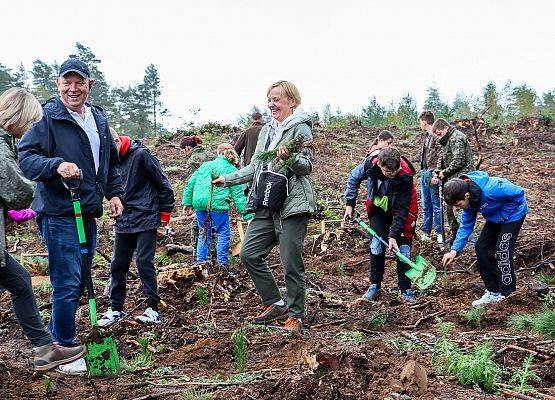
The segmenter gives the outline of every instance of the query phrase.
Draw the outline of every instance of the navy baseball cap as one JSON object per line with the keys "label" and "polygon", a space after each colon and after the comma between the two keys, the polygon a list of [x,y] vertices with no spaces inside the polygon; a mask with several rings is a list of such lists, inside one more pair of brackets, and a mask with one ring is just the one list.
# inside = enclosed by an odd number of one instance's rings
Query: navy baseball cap
{"label": "navy baseball cap", "polygon": [[84,78],[90,78],[90,72],[88,67],[86,63],[76,58],[70,58],[63,63],[60,67],[59,76],[64,76],[70,72],[74,72],[78,74]]}

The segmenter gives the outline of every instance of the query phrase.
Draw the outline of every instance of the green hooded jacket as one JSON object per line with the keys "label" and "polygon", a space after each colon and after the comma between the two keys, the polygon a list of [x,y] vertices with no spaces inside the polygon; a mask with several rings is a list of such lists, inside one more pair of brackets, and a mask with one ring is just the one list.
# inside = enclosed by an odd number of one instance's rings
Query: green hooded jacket
{"label": "green hooded jacket", "polygon": [[[299,153],[292,156],[286,160],[276,160],[269,165],[269,169],[275,172],[283,174],[289,169],[293,174],[289,180],[289,194],[285,201],[280,217],[284,219],[295,214],[306,213],[315,213],[317,205],[311,176],[312,170],[313,152],[312,148],[305,148]],[[252,182],[253,186],[247,201],[246,212],[253,212],[257,211],[254,206],[254,196],[256,196],[257,180],[263,168],[263,163],[257,158],[257,154],[263,151],[269,134],[273,134],[274,129],[267,123],[262,129],[259,135],[256,149],[250,164],[235,172],[224,176],[226,187]],[[312,125],[309,115],[303,112],[298,112],[293,115],[275,148],[297,139],[307,142],[313,142]]]}
{"label": "green hooded jacket", "polygon": [[0,267],[5,267],[4,251],[6,250],[5,220],[7,211],[11,209],[18,210],[28,208],[33,200],[34,190],[34,183],[25,178],[21,170],[18,165],[15,145],[11,136],[0,128]]}
{"label": "green hooded jacket", "polygon": [[236,186],[231,188],[225,187],[217,187],[212,185],[212,180],[218,176],[231,173],[238,169],[227,159],[223,155],[219,155],[213,160],[202,164],[193,174],[189,180],[183,194],[183,205],[191,207],[196,210],[209,211],[227,211],[231,202],[234,203],[239,213],[243,213],[246,203],[246,199],[241,186]]}
{"label": "green hooded jacket", "polygon": [[453,127],[449,129],[446,135],[439,139],[436,143],[439,155],[438,160],[438,169],[443,172],[444,178],[448,179],[457,178],[461,175],[471,171],[475,170],[475,166],[472,151],[466,135]]}

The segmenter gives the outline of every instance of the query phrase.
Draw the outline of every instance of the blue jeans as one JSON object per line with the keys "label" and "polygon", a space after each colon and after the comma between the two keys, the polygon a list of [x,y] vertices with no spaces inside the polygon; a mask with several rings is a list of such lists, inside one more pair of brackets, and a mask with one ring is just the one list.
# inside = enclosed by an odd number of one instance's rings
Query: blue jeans
{"label": "blue jeans", "polygon": [[[228,265],[228,256],[230,247],[231,233],[229,215],[228,211],[200,211],[196,210],[196,215],[200,232],[199,234],[197,246],[197,263],[201,263],[207,261],[212,237],[212,227],[214,227],[217,235],[217,245],[216,249],[217,257],[217,263],[226,266]],[[209,213],[211,218],[207,221],[207,226],[204,225]]]}
{"label": "blue jeans", "polygon": [[444,232],[443,231],[438,185],[431,185],[432,171],[428,170],[422,170],[420,179],[421,187],[421,195],[424,221],[421,228],[424,233],[430,234],[432,229],[432,221],[435,228],[437,234]]}
{"label": "blue jeans", "polygon": [[[62,346],[70,347],[76,345],[76,327],[75,318],[80,296],[84,285],[82,281],[82,267],[80,247],[75,219],[71,217],[61,217],[39,214],[36,219],[42,239],[48,251],[49,272],[52,288],[52,310],[49,328],[54,339]],[[93,251],[96,245],[96,237],[97,231],[95,219],[84,217],[85,233],[88,242],[89,262],[92,266]]]}

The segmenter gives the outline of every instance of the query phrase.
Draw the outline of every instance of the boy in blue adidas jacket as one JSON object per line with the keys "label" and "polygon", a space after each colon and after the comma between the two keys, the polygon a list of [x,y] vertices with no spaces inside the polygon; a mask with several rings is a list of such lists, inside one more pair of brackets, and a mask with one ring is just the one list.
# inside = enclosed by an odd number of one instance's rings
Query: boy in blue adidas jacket
{"label": "boy in blue adidas jacket", "polygon": [[503,178],[491,177],[484,171],[473,171],[456,179],[452,179],[444,185],[444,199],[447,204],[463,210],[460,227],[450,251],[443,256],[442,264],[447,265],[463,250],[475,226],[477,214],[481,213],[486,222],[476,243],[475,247],[480,273],[486,288],[485,294],[479,299],[473,302],[473,306],[499,301],[516,290],[516,278],[513,262],[515,243],[528,210],[524,189]]}

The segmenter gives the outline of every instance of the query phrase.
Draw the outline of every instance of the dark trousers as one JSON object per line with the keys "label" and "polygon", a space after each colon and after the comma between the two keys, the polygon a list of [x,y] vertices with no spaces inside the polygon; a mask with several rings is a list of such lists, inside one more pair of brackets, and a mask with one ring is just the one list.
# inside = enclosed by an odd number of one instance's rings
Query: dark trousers
{"label": "dark trousers", "polygon": [[[370,265],[371,263],[370,275],[371,283],[376,284],[380,287],[383,279],[385,267],[385,246],[374,237],[371,241],[371,254]],[[406,290],[411,288],[411,282],[405,273],[411,268],[399,259],[397,259],[397,267],[398,287],[400,291],[404,293]],[[404,238],[400,238],[397,242],[400,250],[405,256],[410,258],[411,246],[412,243]]]}
{"label": "dark trousers", "polygon": [[[372,284],[377,284],[380,288],[382,283],[385,267],[385,255],[386,247],[376,238],[371,238],[370,251],[371,255],[370,262],[370,279]],[[392,217],[381,211],[378,210],[371,215],[370,221],[370,225],[380,237],[387,241],[392,221]],[[406,264],[397,258],[397,266],[398,288],[403,294],[406,290],[411,288],[411,282],[405,273],[411,268]],[[402,237],[397,240],[400,252],[410,259],[412,241]]]}
{"label": "dark trousers", "polygon": [[488,291],[504,295],[508,295],[516,290],[516,278],[513,261],[515,245],[518,235],[525,218],[511,223],[498,224],[487,221],[475,245],[475,247],[480,274]]}
{"label": "dark trousers", "polygon": [[154,264],[154,259],[157,242],[157,230],[154,229],[135,233],[116,233],[115,240],[114,256],[111,265],[111,272],[110,295],[112,309],[116,311],[122,311],[126,296],[126,285],[127,275],[133,255],[136,249],[136,263],[140,280],[141,280],[143,292],[147,298],[147,305],[157,312],[160,298],[158,294],[156,270]]}
{"label": "dark trousers", "polygon": [[18,321],[23,330],[24,334],[33,346],[37,347],[49,344],[53,342],[51,335],[46,329],[41,319],[35,296],[32,288],[31,277],[28,271],[6,252],[4,252],[6,267],[0,267],[0,285],[8,291],[11,295],[12,307]]}

